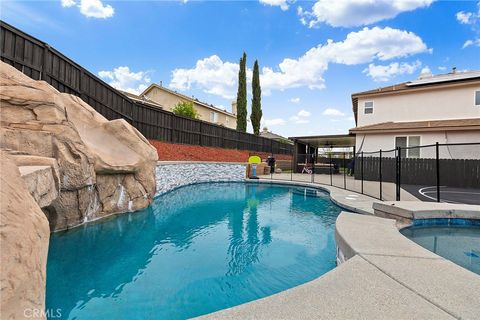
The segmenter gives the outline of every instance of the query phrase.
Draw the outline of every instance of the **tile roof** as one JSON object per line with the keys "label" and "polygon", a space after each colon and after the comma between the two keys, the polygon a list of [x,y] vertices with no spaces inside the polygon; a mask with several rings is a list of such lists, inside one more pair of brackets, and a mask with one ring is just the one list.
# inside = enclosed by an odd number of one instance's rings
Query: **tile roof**
{"label": "tile roof", "polygon": [[144,96],[147,92],[154,88],[164,91],[182,98],[184,99],[203,106],[212,110],[223,113],[236,118],[236,115],[232,113],[214,106],[205,102],[203,102],[199,100],[188,96],[160,85],[156,84],[157,83],[152,83],[151,85],[140,94],[140,96]]}
{"label": "tile roof", "polygon": [[470,118],[468,119],[460,119],[438,120],[419,121],[407,122],[386,122],[363,126],[350,129],[350,133],[370,133],[392,131],[425,131],[448,130],[480,130],[480,118]]}

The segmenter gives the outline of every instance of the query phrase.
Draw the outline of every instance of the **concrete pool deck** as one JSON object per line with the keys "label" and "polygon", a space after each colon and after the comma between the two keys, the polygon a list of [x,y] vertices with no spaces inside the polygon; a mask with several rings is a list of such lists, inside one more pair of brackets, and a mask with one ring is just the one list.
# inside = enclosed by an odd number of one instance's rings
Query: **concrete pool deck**
{"label": "concrete pool deck", "polygon": [[419,218],[449,217],[480,218],[480,206],[463,206],[454,210],[455,205],[412,202],[383,203],[371,197],[353,193],[339,188],[303,182],[266,180],[260,179],[259,183],[278,183],[304,186],[322,189],[330,193],[332,200],[341,206],[355,212],[365,213],[361,215],[342,211],[336,222],[337,261],[339,266],[318,278],[299,286],[281,292],[274,295],[200,317],[200,319],[452,319],[480,319],[480,276],[457,265],[425,249],[402,235],[397,228],[405,222],[374,216],[374,208],[383,210],[383,214],[391,213]]}

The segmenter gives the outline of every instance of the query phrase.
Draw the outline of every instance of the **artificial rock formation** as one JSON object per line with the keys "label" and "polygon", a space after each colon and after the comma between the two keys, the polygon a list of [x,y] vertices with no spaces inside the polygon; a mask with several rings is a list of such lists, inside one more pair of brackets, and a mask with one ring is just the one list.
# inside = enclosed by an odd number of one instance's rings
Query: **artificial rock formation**
{"label": "artificial rock formation", "polygon": [[21,319],[44,310],[46,271],[46,266],[50,231],[48,222],[46,217],[29,191],[27,185],[14,161],[4,152],[0,151],[1,172],[0,177],[0,256],[1,260],[0,267],[0,283],[1,287],[0,300],[0,318],[5,319]]}
{"label": "artificial rock formation", "polygon": [[0,111],[1,130],[0,135],[0,148],[9,150],[12,158],[20,168],[24,166],[37,166],[20,170],[23,176],[27,177],[33,174],[43,179],[50,179],[58,186],[59,192],[55,200],[51,199],[55,188],[48,187],[38,190],[42,183],[29,183],[30,194],[34,188],[38,194],[33,194],[47,216],[52,231],[69,228],[90,220],[114,213],[138,210],[149,205],[155,193],[155,167],[158,156],[156,151],[140,133],[123,119],[108,121],[82,100],[74,95],[60,93],[44,81],[35,81],[8,65],[0,63],[1,106]]}

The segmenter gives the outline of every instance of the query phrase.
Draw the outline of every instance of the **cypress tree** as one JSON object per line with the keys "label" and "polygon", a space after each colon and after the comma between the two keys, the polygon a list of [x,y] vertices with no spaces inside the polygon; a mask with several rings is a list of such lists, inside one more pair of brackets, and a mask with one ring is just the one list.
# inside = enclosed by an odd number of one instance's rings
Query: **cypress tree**
{"label": "cypress tree", "polygon": [[246,54],[244,51],[243,56],[240,60],[240,64],[238,84],[237,99],[237,131],[246,132],[247,126],[247,94],[246,71]]}
{"label": "cypress tree", "polygon": [[252,109],[250,117],[254,132],[255,135],[259,135],[262,115],[261,102],[261,91],[259,75],[259,67],[258,62],[259,61],[255,60],[253,71],[252,86]]}

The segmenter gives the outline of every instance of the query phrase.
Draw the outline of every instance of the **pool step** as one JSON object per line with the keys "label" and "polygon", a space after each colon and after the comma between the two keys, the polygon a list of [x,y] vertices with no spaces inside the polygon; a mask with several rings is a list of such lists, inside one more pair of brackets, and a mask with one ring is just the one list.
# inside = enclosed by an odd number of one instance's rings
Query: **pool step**
{"label": "pool step", "polygon": [[318,197],[323,194],[322,193],[315,189],[307,188],[295,188],[293,191],[293,193],[301,196],[312,197]]}

